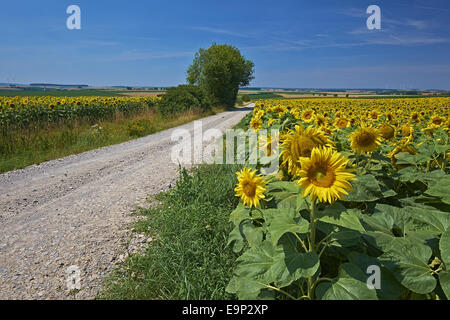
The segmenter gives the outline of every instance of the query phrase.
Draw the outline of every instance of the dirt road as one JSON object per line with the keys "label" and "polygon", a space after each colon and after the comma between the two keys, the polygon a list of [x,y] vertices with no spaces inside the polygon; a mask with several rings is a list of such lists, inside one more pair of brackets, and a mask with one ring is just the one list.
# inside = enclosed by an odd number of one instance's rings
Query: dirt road
{"label": "dirt road", "polygon": [[[32,166],[0,175],[0,299],[93,299],[102,287],[102,278],[122,257],[132,236],[128,225],[136,218],[131,215],[136,206],[144,206],[148,195],[155,194],[172,187],[178,175],[178,165],[171,162],[171,147],[179,142],[171,142],[171,136],[174,128],[135,140]],[[238,123],[251,108],[249,107],[223,113],[202,119],[203,131],[212,128],[224,130]],[[76,265],[81,273],[81,291],[74,296],[67,287],[67,268]],[[193,134],[193,122],[179,127],[187,129]],[[153,240],[140,237],[136,242],[144,244]]]}

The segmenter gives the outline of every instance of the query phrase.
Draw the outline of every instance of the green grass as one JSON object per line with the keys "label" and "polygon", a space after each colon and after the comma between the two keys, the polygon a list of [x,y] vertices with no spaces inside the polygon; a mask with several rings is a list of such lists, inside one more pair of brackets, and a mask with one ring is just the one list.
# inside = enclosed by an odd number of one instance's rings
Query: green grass
{"label": "green grass", "polygon": [[[235,195],[234,188],[237,182],[236,171],[241,169],[242,165],[200,165],[189,173],[183,169],[174,189],[155,197],[163,203],[156,208],[139,211],[147,218],[136,224],[136,230],[158,239],[151,243],[144,254],[131,256],[107,278],[104,291],[99,295],[98,299],[174,299],[178,300],[191,299],[220,300],[237,298],[224,291],[231,277],[237,256],[226,244],[232,227],[228,217],[240,201]],[[248,113],[234,128],[243,128],[249,123],[252,113]]]}
{"label": "green grass", "polygon": [[248,128],[248,124],[249,124],[251,119],[253,115],[252,111],[251,113],[250,111],[247,115],[242,118],[240,122],[233,127],[235,129],[241,129],[246,130]]}
{"label": "green grass", "polygon": [[189,173],[183,169],[175,188],[168,192],[158,195],[157,199],[163,204],[155,208],[140,211],[147,218],[136,225],[136,230],[147,234],[155,239],[148,247],[145,254],[130,256],[120,268],[115,270],[106,280],[106,289],[99,295],[98,299],[203,299],[210,300],[234,298],[224,291],[231,277],[235,261],[237,257],[226,244],[231,225],[228,220],[230,212],[236,207],[239,199],[234,196],[234,187],[237,182],[235,172],[241,168],[235,165],[201,165]]}

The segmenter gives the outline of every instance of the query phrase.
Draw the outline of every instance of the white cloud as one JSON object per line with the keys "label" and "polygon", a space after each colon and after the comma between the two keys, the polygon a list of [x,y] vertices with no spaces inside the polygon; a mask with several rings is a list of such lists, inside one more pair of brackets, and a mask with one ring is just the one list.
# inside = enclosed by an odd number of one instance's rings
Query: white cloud
{"label": "white cloud", "polygon": [[248,37],[248,35],[227,30],[219,28],[205,27],[190,27],[190,29],[195,30],[207,32],[211,33],[222,34],[239,37]]}

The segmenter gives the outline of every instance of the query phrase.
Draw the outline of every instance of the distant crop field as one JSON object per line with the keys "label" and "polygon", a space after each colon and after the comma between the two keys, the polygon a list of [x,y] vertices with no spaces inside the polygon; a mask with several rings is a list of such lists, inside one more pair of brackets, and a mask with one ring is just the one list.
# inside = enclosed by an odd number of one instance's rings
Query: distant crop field
{"label": "distant crop field", "polygon": [[283,96],[270,92],[263,92],[265,93],[249,94],[249,95],[251,99],[276,99],[283,98]]}
{"label": "distant crop field", "polygon": [[131,96],[135,97],[142,96],[140,97],[151,96],[156,96],[161,95],[166,93],[163,91],[131,91],[129,92],[123,92],[122,95],[127,96]]}

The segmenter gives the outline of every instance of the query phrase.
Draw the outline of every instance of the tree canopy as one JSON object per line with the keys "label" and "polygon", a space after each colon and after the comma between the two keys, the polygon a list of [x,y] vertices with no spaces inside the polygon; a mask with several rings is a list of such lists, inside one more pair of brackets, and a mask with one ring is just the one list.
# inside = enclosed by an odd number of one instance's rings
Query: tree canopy
{"label": "tree canopy", "polygon": [[224,44],[220,45],[214,43],[210,48],[206,49],[200,48],[195,55],[193,62],[187,71],[187,83],[194,84],[202,86],[208,95],[211,102],[216,105],[229,106],[234,106],[240,86],[247,86],[253,78],[254,68],[254,63],[244,58],[236,47]]}

